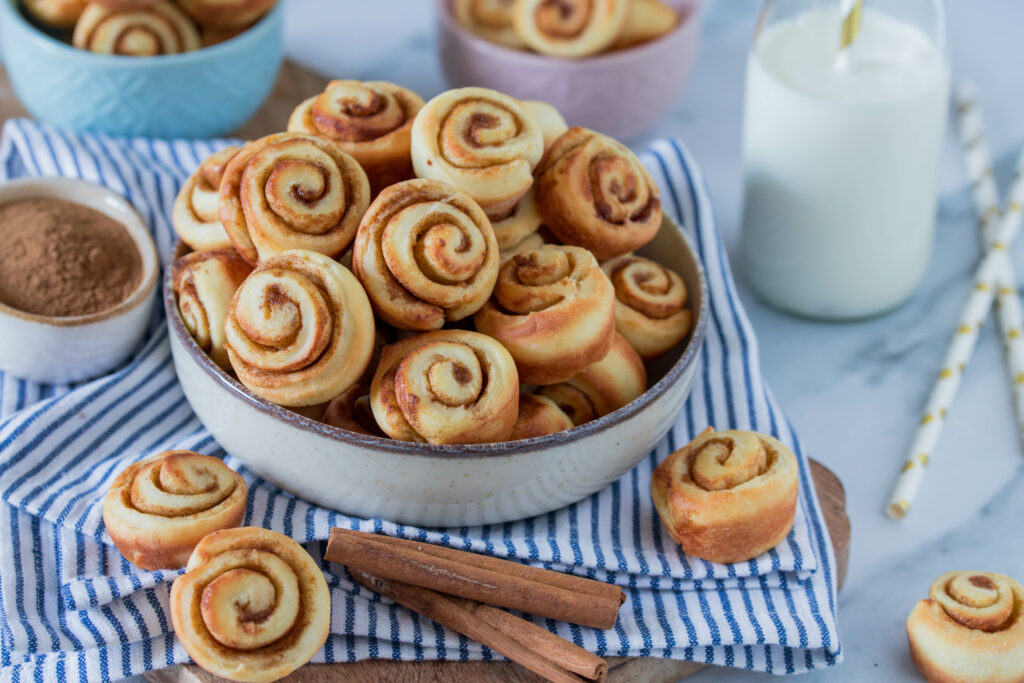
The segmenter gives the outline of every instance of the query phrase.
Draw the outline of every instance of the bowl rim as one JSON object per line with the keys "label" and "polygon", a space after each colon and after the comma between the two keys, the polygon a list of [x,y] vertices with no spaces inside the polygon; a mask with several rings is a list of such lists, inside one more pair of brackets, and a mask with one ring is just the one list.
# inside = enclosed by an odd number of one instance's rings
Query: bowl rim
{"label": "bowl rim", "polygon": [[163,304],[170,333],[182,344],[190,359],[215,381],[256,410],[291,426],[346,445],[407,455],[466,458],[510,455],[547,449],[599,433],[637,414],[666,392],[697,359],[703,346],[709,314],[709,290],[702,262],[689,234],[667,214],[663,214],[663,225],[669,225],[681,235],[696,269],[701,304],[685,348],[677,360],[659,381],[650,387],[638,398],[608,415],[561,432],[527,439],[481,444],[462,444],[440,445],[402,441],[354,432],[311,419],[256,395],[212,361],[187,331],[178,311],[171,285],[171,268],[167,266],[163,286]]}
{"label": "bowl rim", "polygon": [[160,260],[155,243],[145,222],[130,202],[118,193],[102,185],[81,179],[55,176],[12,179],[0,185],[0,193],[10,193],[11,198],[0,198],[0,206],[16,201],[31,199],[60,199],[100,211],[94,207],[72,198],[65,188],[75,188],[93,194],[102,203],[115,205],[127,220],[110,216],[125,228],[139,252],[143,270],[139,283],[129,296],[114,306],[94,313],[74,316],[47,316],[23,311],[0,301],[0,314],[52,327],[76,327],[100,322],[123,315],[149,300],[156,287],[160,270]]}
{"label": "bowl rim", "polygon": [[608,67],[646,59],[666,46],[671,44],[682,35],[690,32],[699,24],[703,0],[694,0],[693,5],[670,32],[658,38],[634,46],[581,58],[567,58],[541,54],[526,50],[521,50],[491,42],[473,33],[459,24],[452,13],[451,6],[452,0],[436,0],[438,21],[469,43],[478,51],[487,52],[496,57],[506,61],[534,67],[551,67],[555,65],[564,65],[580,68],[604,69]]}
{"label": "bowl rim", "polygon": [[168,55],[144,56],[114,55],[100,54],[77,48],[47,33],[30,22],[18,7],[20,0],[0,0],[4,21],[14,23],[22,32],[29,33],[43,48],[59,54],[79,59],[85,64],[100,67],[131,67],[136,65],[142,68],[182,66],[217,58],[245,48],[251,43],[260,40],[277,25],[281,23],[284,0],[278,0],[270,10],[240,34],[218,44],[186,52]]}

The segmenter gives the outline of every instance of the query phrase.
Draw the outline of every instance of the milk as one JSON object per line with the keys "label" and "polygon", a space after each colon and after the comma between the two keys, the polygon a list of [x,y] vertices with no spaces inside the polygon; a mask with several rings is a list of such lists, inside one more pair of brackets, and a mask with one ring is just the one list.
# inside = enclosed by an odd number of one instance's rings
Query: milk
{"label": "milk", "polygon": [[919,28],[865,6],[850,69],[836,69],[840,20],[838,1],[783,20],[760,31],[748,62],[743,146],[745,182],[741,255],[746,277],[757,293],[770,303],[798,314],[827,319],[856,318],[878,313],[898,305],[910,295],[924,274],[931,253],[937,181],[948,106],[949,74],[943,54]]}

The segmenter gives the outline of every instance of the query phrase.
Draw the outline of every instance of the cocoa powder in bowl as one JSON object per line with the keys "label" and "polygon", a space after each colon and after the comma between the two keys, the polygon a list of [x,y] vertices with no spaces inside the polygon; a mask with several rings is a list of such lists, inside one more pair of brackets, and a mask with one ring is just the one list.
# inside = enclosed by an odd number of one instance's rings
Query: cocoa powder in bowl
{"label": "cocoa powder in bowl", "polygon": [[137,246],[125,227],[118,221],[96,210],[73,202],[51,198],[31,198],[0,204],[0,302],[24,312],[43,316],[60,317],[88,315],[111,309],[127,299],[140,284],[143,269],[142,259]]}

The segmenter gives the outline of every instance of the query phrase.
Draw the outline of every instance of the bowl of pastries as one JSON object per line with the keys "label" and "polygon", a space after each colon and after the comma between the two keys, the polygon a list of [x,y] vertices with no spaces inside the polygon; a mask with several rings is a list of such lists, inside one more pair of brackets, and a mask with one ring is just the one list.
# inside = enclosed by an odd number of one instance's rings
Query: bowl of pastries
{"label": "bowl of pastries", "polygon": [[274,0],[0,0],[4,62],[18,99],[36,119],[56,125],[123,136],[141,136],[167,138],[224,136],[239,127],[256,112],[270,92],[282,59],[283,11]]}
{"label": "bowl of pastries", "polygon": [[541,514],[586,497],[632,468],[669,429],[690,389],[706,327],[706,285],[699,260],[687,234],[662,212],[658,188],[633,152],[614,139],[581,127],[551,126],[550,105],[525,102],[491,89],[466,88],[447,91],[428,101],[392,83],[339,80],[297,107],[284,132],[221,150],[204,162],[183,186],[172,211],[181,246],[166,280],[164,298],[176,371],[195,413],[224,448],[269,481],[312,502],[359,515],[441,527],[493,523]]}
{"label": "bowl of pastries", "polygon": [[486,86],[525,100],[544,100],[555,106],[567,120],[625,141],[640,135],[668,112],[680,96],[696,61],[699,39],[699,0],[437,0],[437,32],[442,66],[450,87]]}

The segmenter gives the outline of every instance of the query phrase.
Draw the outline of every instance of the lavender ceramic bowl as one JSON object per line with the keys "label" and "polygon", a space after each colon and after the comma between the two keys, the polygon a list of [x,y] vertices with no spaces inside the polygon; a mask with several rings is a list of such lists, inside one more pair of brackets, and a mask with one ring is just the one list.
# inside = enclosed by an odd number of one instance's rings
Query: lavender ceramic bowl
{"label": "lavender ceramic bowl", "polygon": [[261,476],[300,497],[326,507],[369,518],[379,517],[404,523],[431,526],[465,526],[509,521],[542,514],[582,499],[615,480],[646,456],[672,425],[691,389],[707,319],[707,294],[704,274],[688,236],[667,217],[656,238],[638,253],[653,256],[682,275],[696,319],[689,337],[648,367],[652,385],[640,398],[611,414],[567,431],[531,439],[491,444],[439,446],[397,441],[364,435],[319,423],[259,398],[212,362],[192,339],[181,321],[168,281],[163,292],[172,352],[178,379],[196,415],[224,448]]}
{"label": "lavender ceramic bowl", "polygon": [[437,32],[442,66],[450,87],[479,86],[491,88],[522,99],[543,100],[555,106],[570,125],[587,127],[625,141],[640,135],[666,114],[681,95],[696,61],[699,39],[699,0],[665,0],[680,11],[681,21],[671,33],[659,39],[635,47],[581,59],[561,59],[493,44],[464,29],[451,14],[450,0],[438,0]]}

